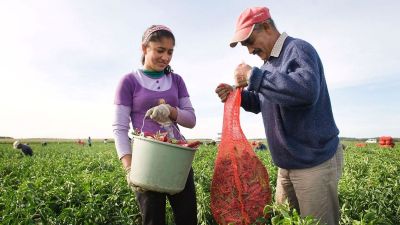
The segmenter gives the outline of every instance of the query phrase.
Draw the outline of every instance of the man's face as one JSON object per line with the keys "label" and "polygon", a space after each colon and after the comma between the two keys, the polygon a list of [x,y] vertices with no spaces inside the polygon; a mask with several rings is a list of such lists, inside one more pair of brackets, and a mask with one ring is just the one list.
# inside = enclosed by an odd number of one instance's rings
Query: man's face
{"label": "man's face", "polygon": [[273,47],[276,41],[273,35],[264,28],[266,27],[262,27],[254,31],[253,29],[253,31],[249,38],[244,41],[241,42],[242,46],[248,47],[247,48],[250,54],[257,55],[263,60],[267,60],[270,56]]}

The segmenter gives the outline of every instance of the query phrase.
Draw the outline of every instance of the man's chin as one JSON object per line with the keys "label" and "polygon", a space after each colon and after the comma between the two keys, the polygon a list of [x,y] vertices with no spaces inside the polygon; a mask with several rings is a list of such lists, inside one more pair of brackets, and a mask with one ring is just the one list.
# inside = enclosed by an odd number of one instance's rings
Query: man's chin
{"label": "man's chin", "polygon": [[258,56],[261,60],[264,60],[264,54],[261,52],[254,55]]}
{"label": "man's chin", "polygon": [[265,61],[269,59],[269,54],[268,56],[264,54],[259,54],[261,55],[258,55],[261,60]]}

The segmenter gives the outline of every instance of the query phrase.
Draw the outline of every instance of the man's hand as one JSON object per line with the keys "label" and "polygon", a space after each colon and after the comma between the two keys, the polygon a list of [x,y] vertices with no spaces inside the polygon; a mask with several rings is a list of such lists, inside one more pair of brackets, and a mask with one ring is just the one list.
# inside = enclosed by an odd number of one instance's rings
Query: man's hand
{"label": "man's hand", "polygon": [[235,84],[237,87],[245,87],[249,84],[248,83],[251,73],[252,67],[244,63],[240,63],[236,68],[234,72],[234,76]]}
{"label": "man's hand", "polygon": [[145,116],[147,117],[148,116],[152,119],[160,124],[163,124],[171,122],[171,119],[169,118],[170,112],[170,106],[167,104],[161,104],[152,108],[147,111]]}
{"label": "man's hand", "polygon": [[233,91],[233,87],[230,85],[223,83],[222,83],[218,85],[215,91],[221,100],[221,102],[225,102],[227,98],[231,91]]}
{"label": "man's hand", "polygon": [[125,170],[126,174],[126,178],[128,185],[133,191],[137,192],[141,192],[141,193],[146,191],[146,189],[144,189],[132,183],[130,179],[131,167],[127,167]]}

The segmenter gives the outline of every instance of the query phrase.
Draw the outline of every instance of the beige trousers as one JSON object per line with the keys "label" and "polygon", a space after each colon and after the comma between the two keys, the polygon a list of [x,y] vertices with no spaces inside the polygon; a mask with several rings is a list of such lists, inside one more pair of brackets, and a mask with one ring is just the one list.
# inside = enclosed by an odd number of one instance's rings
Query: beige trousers
{"label": "beige trousers", "polygon": [[275,199],[277,203],[282,203],[287,199],[290,205],[295,208],[300,214],[303,217],[310,215],[320,220],[321,224],[335,225],[339,224],[340,217],[338,195],[338,183],[342,174],[343,164],[343,152],[342,145],[339,144],[337,151],[332,158],[315,167],[304,169],[286,169],[278,168],[278,175]]}

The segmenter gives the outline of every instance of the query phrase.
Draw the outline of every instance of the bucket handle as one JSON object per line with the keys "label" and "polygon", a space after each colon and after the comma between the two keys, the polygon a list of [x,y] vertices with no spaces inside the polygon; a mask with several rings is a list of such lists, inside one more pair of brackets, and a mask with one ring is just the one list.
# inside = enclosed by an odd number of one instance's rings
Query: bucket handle
{"label": "bucket handle", "polygon": [[[177,127],[174,122],[170,121],[172,122],[170,123],[172,126],[179,134],[183,139],[184,141],[188,141],[186,139]],[[142,122],[142,126],[140,132],[140,136],[144,136],[144,132],[143,131],[144,125],[146,118],[150,117],[147,115],[145,115]]]}

